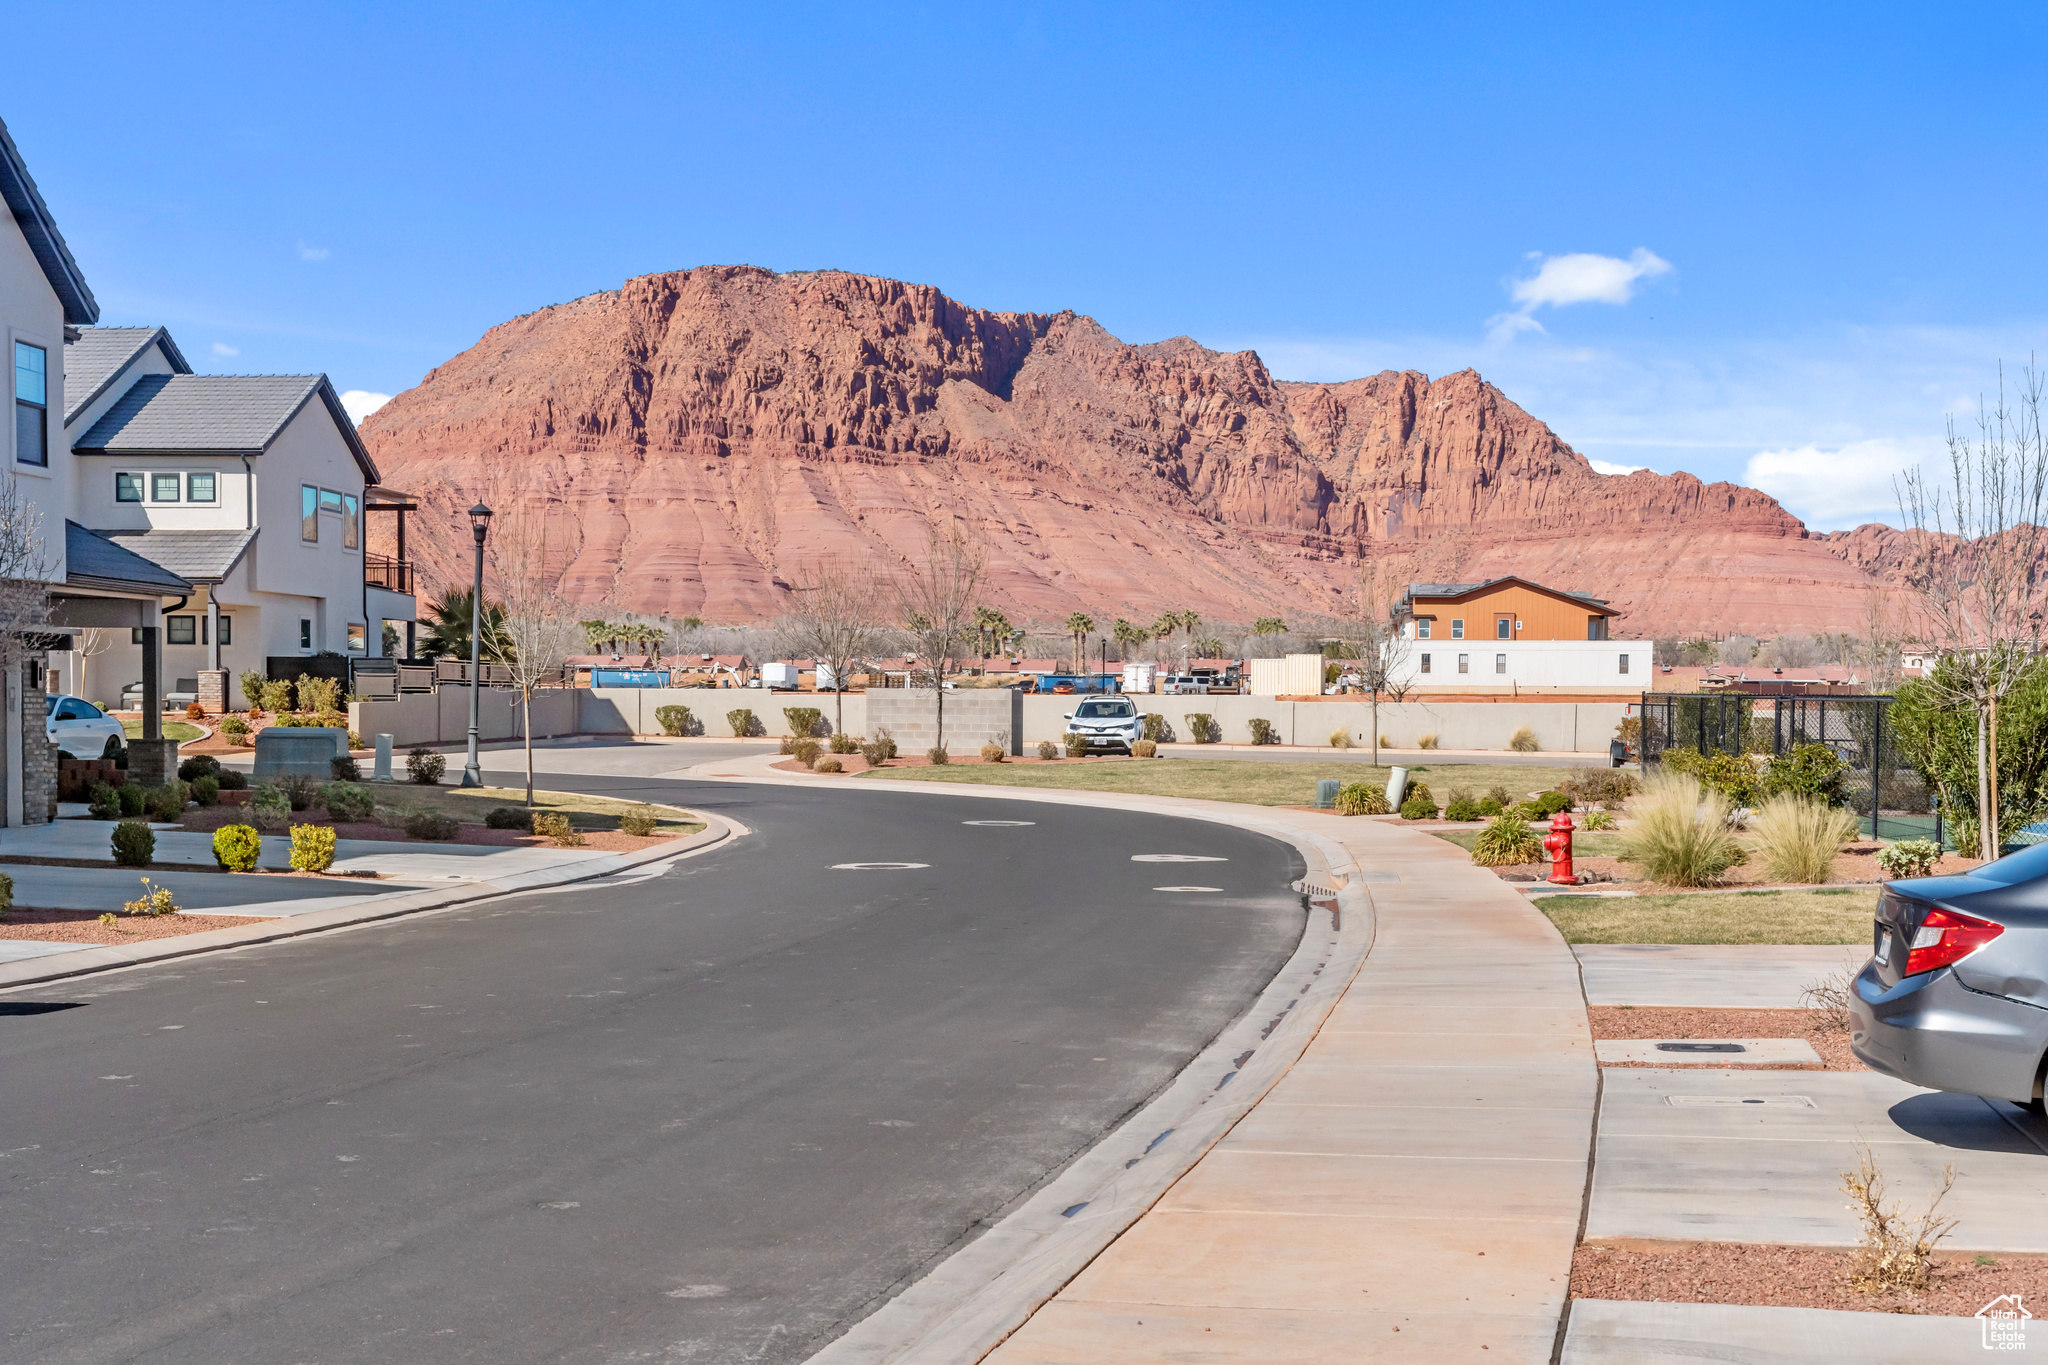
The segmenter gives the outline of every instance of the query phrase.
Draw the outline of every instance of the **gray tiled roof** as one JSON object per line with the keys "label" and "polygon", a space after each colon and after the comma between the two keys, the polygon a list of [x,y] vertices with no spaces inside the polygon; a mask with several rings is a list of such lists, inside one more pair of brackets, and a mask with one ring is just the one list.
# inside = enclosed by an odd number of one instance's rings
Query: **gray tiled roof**
{"label": "gray tiled roof", "polygon": [[67,341],[64,350],[64,384],[67,423],[74,419],[102,393],[137,356],[153,342],[161,345],[175,372],[190,374],[191,368],[163,327],[80,327],[76,341]]}
{"label": "gray tiled roof", "polygon": [[308,401],[322,401],[369,485],[379,483],[380,475],[326,376],[234,376],[177,374],[146,376],[136,381],[74,445],[74,452],[83,455],[214,454],[261,454]]}
{"label": "gray tiled roof", "polygon": [[190,582],[153,561],[78,524],[66,520],[66,583],[72,586],[96,587],[114,591],[167,594],[188,592],[192,586]]}
{"label": "gray tiled roof", "polygon": [[174,574],[195,583],[221,581],[234,566],[259,533],[253,528],[184,530],[97,530],[94,534],[133,551]]}
{"label": "gray tiled roof", "polygon": [[64,322],[78,326],[97,321],[99,308],[4,123],[0,121],[0,198],[11,212],[63,308]]}

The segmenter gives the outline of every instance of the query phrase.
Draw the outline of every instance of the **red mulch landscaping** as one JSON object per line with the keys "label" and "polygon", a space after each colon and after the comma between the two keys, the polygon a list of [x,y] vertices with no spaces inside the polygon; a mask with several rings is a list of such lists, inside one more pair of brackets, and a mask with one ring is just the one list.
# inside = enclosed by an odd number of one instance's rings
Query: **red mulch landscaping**
{"label": "red mulch landscaping", "polygon": [[[98,911],[15,906],[0,914],[0,938],[99,944],[121,944],[227,928],[244,927],[258,921],[253,917],[178,913],[164,916],[132,916],[121,913],[112,927],[100,924]],[[138,875],[137,894],[142,894]]]}
{"label": "red mulch landscaping", "polygon": [[[1048,760],[1031,757],[1008,756],[1003,764],[1023,766],[1043,764],[1096,764],[1134,761],[1130,755],[1115,754],[1076,758],[1064,757]],[[821,752],[821,757],[837,757],[842,765],[844,775],[851,775],[867,771],[868,766],[859,754],[833,755]],[[932,766],[927,757],[905,755],[889,760],[881,766],[892,769]],[[814,772],[791,757],[787,757],[772,765],[778,770],[802,773]],[[976,754],[954,755],[947,766],[983,766],[983,760]],[[814,774],[829,777],[835,774]]]}
{"label": "red mulch landscaping", "polygon": [[[317,807],[291,813],[291,823],[333,827],[338,838],[413,843],[432,842],[511,847],[553,847],[549,839],[526,830],[500,830],[478,825],[460,824],[455,839],[443,841],[416,840],[402,828],[389,828],[373,821],[337,823],[329,819],[324,810]],[[614,830],[582,830],[584,848],[608,852],[630,852],[683,836],[669,829],[644,838]],[[180,822],[185,830],[210,834],[226,824],[247,823],[243,811],[217,806],[187,810]]]}
{"label": "red mulch landscaping", "polygon": [[1986,1257],[1994,1263],[1980,1266],[1969,1251],[1936,1252],[1931,1287],[1917,1295],[1870,1295],[1848,1287],[1851,1250],[1744,1243],[1663,1243],[1630,1241],[1608,1245],[1580,1245],[1574,1255],[1570,1287],[1571,1298],[1775,1306],[1968,1317],[2002,1294],[2048,1297],[2048,1256],[2001,1254]]}
{"label": "red mulch landscaping", "polygon": [[[1822,1069],[1837,1071],[1867,1070],[1851,1053],[1848,1033],[1829,1011],[1817,1009],[1718,1009],[1662,1007],[1589,1006],[1588,1017],[1595,1039],[1651,1039],[1792,1038],[1808,1040],[1822,1060]],[[1773,1067],[1746,1067],[1742,1069],[1816,1069],[1809,1065],[1783,1064]],[[1650,1064],[1604,1064],[1632,1066]]]}

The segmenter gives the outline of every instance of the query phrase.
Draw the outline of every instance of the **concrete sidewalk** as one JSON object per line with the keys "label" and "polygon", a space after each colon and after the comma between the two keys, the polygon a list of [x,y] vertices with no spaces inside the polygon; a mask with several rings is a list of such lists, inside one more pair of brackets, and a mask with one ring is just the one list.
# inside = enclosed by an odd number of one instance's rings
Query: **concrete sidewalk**
{"label": "concrete sidewalk", "polygon": [[[1371,949],[1295,1062],[1156,1202],[1080,1271],[1007,1336],[977,1345],[933,1332],[886,1341],[865,1322],[819,1359],[883,1363],[986,1359],[1006,1365],[1086,1361],[1258,1361],[1262,1365],[1390,1359],[1549,1362],[1558,1335],[1588,1171],[1597,1079],[1575,958],[1548,921],[1521,896],[1446,842],[1395,826],[1314,813],[1182,800],[913,782],[870,784],[837,780],[842,790],[934,792],[958,797],[1102,805],[1226,821],[1339,853],[1329,861],[1355,869],[1343,896],[1372,917]],[[707,764],[697,775],[793,783],[828,781],[773,771],[770,757]],[[931,1273],[945,1279],[979,1242]]]}
{"label": "concrete sidewalk", "polygon": [[1791,1009],[1803,1007],[1801,992],[1808,986],[1845,972],[1852,976],[1870,959],[1868,944],[1829,946],[1709,945],[1581,945],[1574,950],[1583,968],[1585,995],[1591,1005]]}

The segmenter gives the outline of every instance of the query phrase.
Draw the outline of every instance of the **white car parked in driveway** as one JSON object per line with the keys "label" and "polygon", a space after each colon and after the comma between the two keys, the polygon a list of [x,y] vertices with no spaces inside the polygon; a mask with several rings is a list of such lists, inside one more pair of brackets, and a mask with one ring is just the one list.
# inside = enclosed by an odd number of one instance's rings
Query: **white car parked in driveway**
{"label": "white car parked in driveway", "polygon": [[1142,734],[1143,718],[1130,699],[1122,697],[1083,700],[1075,712],[1066,714],[1068,734],[1082,737],[1089,750],[1122,748],[1127,754]]}
{"label": "white car parked in driveway", "polygon": [[76,696],[58,695],[46,697],[46,734],[49,741],[76,759],[96,759],[108,756],[125,745],[126,735],[122,725],[90,702]]}

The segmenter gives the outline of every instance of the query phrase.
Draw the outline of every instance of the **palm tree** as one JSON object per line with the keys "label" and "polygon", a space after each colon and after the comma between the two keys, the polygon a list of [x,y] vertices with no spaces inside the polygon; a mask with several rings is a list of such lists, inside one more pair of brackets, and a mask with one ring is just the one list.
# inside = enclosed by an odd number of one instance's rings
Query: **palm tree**
{"label": "palm tree", "polygon": [[1084,666],[1083,655],[1085,648],[1085,636],[1096,627],[1093,618],[1084,613],[1074,612],[1066,619],[1065,628],[1075,639],[1075,672],[1081,672]]}
{"label": "palm tree", "polygon": [[1012,632],[1012,625],[1003,614],[995,609],[984,606],[975,609],[974,620],[975,638],[982,657],[987,659],[992,649],[999,651]]}
{"label": "palm tree", "polygon": [[1149,637],[1145,630],[1122,618],[1118,618],[1114,623],[1112,629],[1112,636],[1118,646],[1121,660],[1126,658],[1129,650],[1145,642]]}
{"label": "palm tree", "polygon": [[[426,609],[432,618],[420,646],[423,657],[467,660],[470,654],[472,617],[474,608],[472,590],[451,587],[443,591],[439,599],[428,604]],[[483,635],[480,652],[483,660],[502,662],[505,654],[502,641],[505,619],[503,605],[486,601],[483,608]]]}

